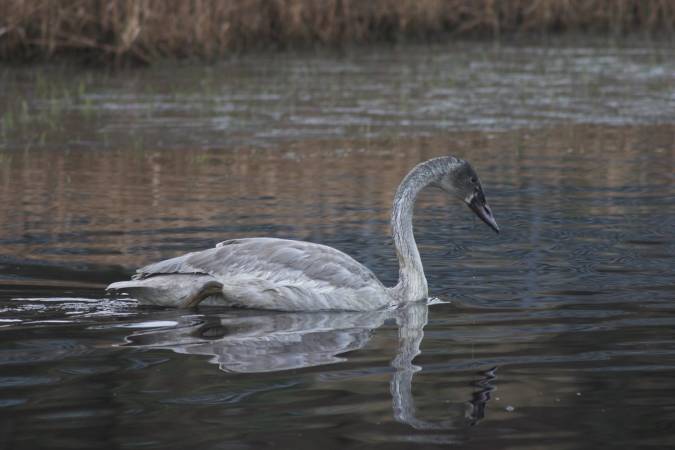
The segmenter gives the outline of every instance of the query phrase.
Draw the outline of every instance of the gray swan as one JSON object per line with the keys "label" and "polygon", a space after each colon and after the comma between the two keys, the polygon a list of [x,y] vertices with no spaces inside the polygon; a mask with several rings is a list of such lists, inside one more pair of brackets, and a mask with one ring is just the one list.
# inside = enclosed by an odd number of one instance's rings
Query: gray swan
{"label": "gray swan", "polygon": [[116,282],[107,287],[107,291],[128,293],[142,304],[188,308],[201,304],[287,311],[365,311],[389,308],[428,298],[428,288],[420,257],[413,234],[413,209],[418,193],[427,186],[435,186],[466,203],[475,214],[497,233],[499,228],[486,201],[478,176],[468,162],[452,156],[433,158],[417,165],[408,173],[399,186],[394,198],[391,222],[391,229],[399,266],[399,282],[393,287],[385,287],[369,269],[339,250],[315,243],[273,238],[243,238],[221,242],[214,248],[186,254],[139,268],[131,281]]}

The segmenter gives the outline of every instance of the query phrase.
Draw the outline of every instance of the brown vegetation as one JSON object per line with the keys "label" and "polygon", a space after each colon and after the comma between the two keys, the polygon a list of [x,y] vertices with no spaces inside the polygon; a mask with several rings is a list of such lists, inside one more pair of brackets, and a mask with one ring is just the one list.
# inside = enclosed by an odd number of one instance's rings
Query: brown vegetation
{"label": "brown vegetation", "polygon": [[48,0],[3,0],[0,4],[0,59],[44,57],[67,53],[119,60],[132,59],[149,62],[161,57],[190,57],[213,58],[246,49],[303,45],[339,45],[349,43],[411,39],[431,39],[449,35],[483,35],[496,36],[508,33],[581,31],[620,33],[640,31],[672,34],[675,29],[675,0]]}

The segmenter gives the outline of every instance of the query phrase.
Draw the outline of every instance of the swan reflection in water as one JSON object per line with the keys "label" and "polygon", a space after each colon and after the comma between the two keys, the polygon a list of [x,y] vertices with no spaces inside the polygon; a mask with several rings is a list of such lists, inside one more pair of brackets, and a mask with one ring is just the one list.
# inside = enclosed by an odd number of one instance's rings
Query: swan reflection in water
{"label": "swan reflection in water", "polygon": [[[420,354],[420,345],[424,336],[423,329],[428,319],[428,304],[417,302],[395,310],[360,312],[278,312],[243,310],[225,313],[185,317],[184,322],[172,328],[138,331],[127,337],[128,345],[145,348],[168,349],[177,353],[211,356],[210,362],[216,364],[224,372],[247,373],[272,372],[330,364],[345,361],[341,355],[364,347],[375,330],[387,322],[397,323],[398,331],[398,347],[391,365],[394,370],[390,384],[394,418],[417,429],[444,429],[458,426],[454,421],[426,421],[416,417],[412,392],[412,378],[421,368],[413,364],[413,359]],[[466,419],[470,425],[474,425],[483,418],[490,393],[494,388],[491,383],[495,376],[492,368],[473,384],[478,389],[466,404]]]}

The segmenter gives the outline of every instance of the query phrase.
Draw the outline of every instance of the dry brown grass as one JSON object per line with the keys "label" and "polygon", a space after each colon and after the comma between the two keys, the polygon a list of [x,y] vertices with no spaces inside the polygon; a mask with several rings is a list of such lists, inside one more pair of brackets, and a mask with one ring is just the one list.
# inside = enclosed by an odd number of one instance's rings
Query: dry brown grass
{"label": "dry brown grass", "polygon": [[132,59],[149,62],[161,57],[188,57],[213,58],[252,48],[342,44],[409,39],[431,39],[451,35],[499,35],[511,33],[580,31],[618,34],[639,31],[674,34],[675,28],[675,0],[47,0],[2,0],[0,4],[0,59],[44,57],[67,53],[92,56],[97,59],[122,61]]}

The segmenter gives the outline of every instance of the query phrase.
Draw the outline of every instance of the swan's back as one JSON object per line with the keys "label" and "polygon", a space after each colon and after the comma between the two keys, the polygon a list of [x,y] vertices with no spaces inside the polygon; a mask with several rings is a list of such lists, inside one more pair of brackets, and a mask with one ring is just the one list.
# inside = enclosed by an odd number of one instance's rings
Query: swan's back
{"label": "swan's back", "polygon": [[[386,289],[370,270],[344,253],[331,247],[307,242],[272,238],[248,238],[224,241],[214,248],[188,254],[149,265],[138,269],[133,281],[118,285],[124,288],[137,287],[135,292],[128,291],[143,301],[143,291],[137,288],[142,285],[148,293],[156,294],[158,289],[171,283],[178,284],[186,276],[190,276],[190,285],[194,286],[196,278],[203,286],[209,286],[206,303],[221,303],[233,306],[283,310],[370,310],[388,305],[390,299]],[[156,295],[150,303],[158,303]],[[124,290],[113,285],[109,288]],[[192,292],[187,296],[198,295]]]}

